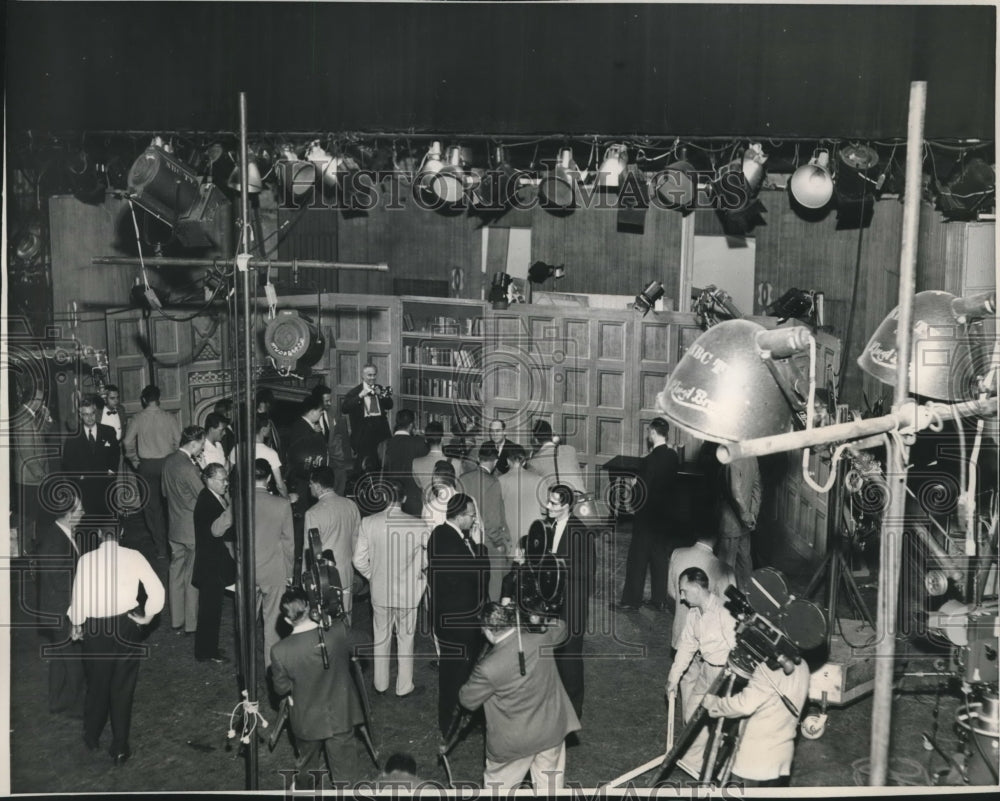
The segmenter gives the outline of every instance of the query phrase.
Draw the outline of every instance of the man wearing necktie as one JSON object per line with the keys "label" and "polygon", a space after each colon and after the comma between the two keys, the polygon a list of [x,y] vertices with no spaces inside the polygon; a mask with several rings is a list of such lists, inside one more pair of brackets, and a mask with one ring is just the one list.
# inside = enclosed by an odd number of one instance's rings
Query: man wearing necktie
{"label": "man wearing necktie", "polygon": [[346,496],[346,487],[348,475],[353,465],[348,438],[346,419],[337,414],[333,404],[333,394],[331,389],[322,383],[313,388],[312,394],[322,400],[323,408],[319,418],[319,429],[327,444],[329,457],[328,464],[334,469],[335,479],[334,489],[340,496]]}
{"label": "man wearing necktie", "polygon": [[108,495],[119,467],[121,451],[113,428],[97,422],[98,411],[94,401],[86,397],[79,404],[80,430],[64,442],[62,454],[62,472],[75,484],[83,503],[85,513],[92,522],[113,522],[116,518],[116,510],[110,508]]}
{"label": "man wearing necktie", "polygon": [[372,364],[365,364],[362,373],[362,382],[347,393],[341,405],[341,412],[349,416],[351,428],[351,443],[355,456],[355,469],[359,472],[379,469],[378,445],[392,436],[386,412],[393,407],[393,399],[389,396],[380,398],[375,387],[379,370]]}
{"label": "man wearing necktie", "polygon": [[430,610],[434,633],[440,645],[438,719],[441,735],[446,735],[457,708],[459,690],[469,676],[482,647],[482,634],[479,617],[488,598],[490,563],[484,547],[472,541],[468,533],[476,519],[474,500],[464,493],[458,493],[448,501],[445,523],[434,527],[428,542],[428,579],[430,586]]}

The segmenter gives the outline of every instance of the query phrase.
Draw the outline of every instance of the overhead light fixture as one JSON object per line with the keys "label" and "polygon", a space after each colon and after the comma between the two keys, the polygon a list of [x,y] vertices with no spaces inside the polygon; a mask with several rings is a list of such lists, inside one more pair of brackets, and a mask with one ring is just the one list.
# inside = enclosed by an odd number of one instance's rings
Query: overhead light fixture
{"label": "overhead light fixture", "polygon": [[596,187],[601,188],[616,188],[620,186],[622,177],[628,165],[628,150],[624,144],[612,144],[607,147],[596,178]]}
{"label": "overhead light fixture", "polygon": [[[248,193],[253,194],[259,194],[263,189],[263,179],[255,157],[248,157],[247,173],[248,177]],[[230,188],[237,192],[241,191],[241,176],[242,174],[240,165],[237,160],[236,165],[231,173],[227,183]]]}
{"label": "overhead light fixture", "polygon": [[767,210],[758,196],[764,177],[764,165],[768,158],[759,143],[751,143],[740,158],[735,159],[719,170],[711,186],[714,205],[725,235],[733,237],[745,237],[758,225],[766,224],[763,215]]}
{"label": "overhead light fixture", "polygon": [[564,265],[553,265],[540,261],[536,261],[529,267],[528,274],[528,279],[533,283],[542,283],[550,278],[557,279],[561,279],[565,274],[565,269]]}
{"label": "overhead light fixture", "polygon": [[479,180],[474,187],[472,197],[474,205],[478,208],[498,211],[505,210],[517,193],[521,175],[508,161],[505,150],[502,146],[497,146],[493,166],[482,173]]}
{"label": "overhead light fixture", "polygon": [[679,158],[654,177],[654,191],[662,203],[668,208],[680,210],[689,210],[694,204],[697,197],[697,172],[687,159],[686,148],[679,148]]}
{"label": "overhead light fixture", "polygon": [[585,176],[585,172],[581,171],[573,158],[572,148],[562,148],[559,153],[557,161],[553,167],[549,169],[543,178],[539,187],[539,194],[543,202],[542,207],[549,210],[571,209],[576,203],[578,185]]}
{"label": "overhead light fixture", "polygon": [[317,363],[325,351],[326,342],[321,330],[313,322],[303,318],[296,309],[284,309],[268,322],[263,337],[265,349],[274,362],[275,369],[281,374],[288,375],[294,369],[302,371]]}
{"label": "overhead light fixture", "polygon": [[422,190],[426,192],[433,192],[433,182],[434,178],[444,165],[442,158],[442,150],[440,141],[433,141],[423,159],[417,174],[417,186]]}
{"label": "overhead light fixture", "polygon": [[[978,394],[983,365],[973,357],[968,334],[967,319],[995,315],[995,295],[986,294],[972,298],[957,298],[949,292],[929,290],[914,294],[911,352],[908,384],[910,393],[945,402],[960,402],[974,399]],[[896,343],[899,311],[897,306],[880,324],[857,361],[863,371],[885,384],[895,386],[898,358]]]}
{"label": "overhead light fixture", "polygon": [[804,208],[813,210],[822,208],[828,204],[833,195],[834,185],[829,165],[830,159],[829,151],[822,149],[817,149],[808,164],[799,167],[793,174],[789,182],[789,189],[793,198]]}
{"label": "overhead light fixture", "polygon": [[281,158],[277,166],[281,175],[282,184],[285,191],[285,198],[290,193],[294,199],[300,199],[316,187],[316,168],[313,162],[301,160],[291,145],[283,145],[281,149]]}
{"label": "overhead light fixture", "polygon": [[656,396],[656,409],[672,422],[702,439],[725,443],[786,433],[796,427],[801,405],[793,392],[797,377],[789,357],[807,348],[811,339],[808,329],[800,326],[770,330],[749,320],[735,319],[721,322],[708,329],[692,343],[671,374],[663,391]]}
{"label": "overhead light fixture", "polygon": [[448,147],[447,156],[445,162],[431,179],[431,188],[435,195],[447,204],[455,204],[463,198],[469,177],[466,171],[466,162],[463,156],[463,148],[456,146]]}
{"label": "overhead light fixture", "polygon": [[879,155],[875,149],[865,144],[853,143],[839,149],[838,156],[842,164],[837,176],[835,191],[837,214],[837,230],[847,230],[868,227],[873,219],[876,198],[880,192],[885,179],[884,173],[873,179],[866,172],[879,164]]}
{"label": "overhead light fixture", "polygon": [[665,291],[661,282],[653,280],[636,296],[632,306],[633,310],[639,312],[644,316],[655,307],[656,302],[665,295]]}
{"label": "overhead light fixture", "polygon": [[976,157],[970,160],[957,171],[957,176],[947,184],[939,187],[937,206],[945,216],[957,220],[975,220],[981,208],[990,196],[995,193],[995,170],[981,158]]}
{"label": "overhead light fixture", "polygon": [[196,174],[184,163],[158,146],[150,146],[133,164],[128,175],[129,197],[134,203],[172,228],[176,239],[185,247],[209,247],[221,245],[214,218],[228,206],[228,201],[213,183],[202,184]]}

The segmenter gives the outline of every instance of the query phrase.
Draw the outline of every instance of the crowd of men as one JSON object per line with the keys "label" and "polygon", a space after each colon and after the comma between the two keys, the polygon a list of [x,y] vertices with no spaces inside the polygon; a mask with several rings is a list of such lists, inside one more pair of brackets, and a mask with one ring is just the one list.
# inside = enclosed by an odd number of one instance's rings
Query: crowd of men
{"label": "crowd of men", "polygon": [[[426,692],[414,682],[414,642],[421,605],[425,606],[436,649],[438,726],[445,740],[465,713],[483,707],[487,733],[484,781],[514,788],[529,774],[538,791],[562,788],[567,740],[582,728],[584,693],[584,643],[598,566],[593,530],[573,512],[586,483],[577,455],[544,420],[532,421],[529,447],[508,439],[505,420],[493,419],[482,433],[461,431],[447,443],[439,422],[417,433],[412,410],[399,409],[390,428],[391,397],[377,386],[377,368],[366,364],[360,381],[335,408],[331,388],[320,384],[304,399],[291,425],[278,425],[273,392],[261,388],[253,422],[256,598],[263,630],[264,660],[274,690],[293,699],[290,721],[304,772],[322,752],[333,775],[351,775],[348,742],[361,717],[358,688],[350,673],[346,632],[360,591],[371,597],[372,635],[373,691],[406,699]],[[230,659],[219,646],[225,594],[237,579],[230,482],[241,445],[234,432],[232,402],[223,398],[201,424],[182,428],[174,414],[161,408],[159,388],[149,385],[141,392],[141,411],[126,419],[117,387],[79,403],[80,426],[63,443],[61,471],[72,487],[43,526],[23,509],[40,565],[40,611],[49,615],[49,686],[51,712],[84,716],[84,743],[94,751],[110,718],[112,759],[120,765],[130,757],[129,726],[144,627],[165,607],[173,633],[192,638],[194,659],[223,666]],[[668,446],[668,423],[659,417],[649,424],[621,600],[612,607],[629,614],[644,604],[660,612],[674,604],[673,646],[677,650],[665,688],[668,697],[680,693],[685,721],[700,707],[714,715],[751,717],[757,731],[785,745],[762,756],[737,756],[734,774],[749,782],[782,782],[789,774],[796,719],[784,720],[772,690],[780,685],[800,710],[809,676],[798,669],[753,681],[740,695],[715,701],[704,696],[735,645],[736,621],[722,603],[726,586],[746,587],[751,569],[749,543],[761,502],[760,475],[754,460],[718,472],[722,522],[694,543],[676,512],[677,453]],[[303,559],[314,538],[339,573],[339,619],[321,635],[332,667],[326,670],[316,652],[316,623],[300,581]],[[128,471],[135,475],[138,503],[156,561],[168,559],[166,588],[142,554],[117,544],[121,533],[120,482]],[[697,778],[704,758],[707,732],[696,740],[679,764]],[[46,479],[28,459],[16,473],[22,498]],[[26,401],[32,432],[52,423],[46,411]],[[648,573],[652,598],[642,599]]]}

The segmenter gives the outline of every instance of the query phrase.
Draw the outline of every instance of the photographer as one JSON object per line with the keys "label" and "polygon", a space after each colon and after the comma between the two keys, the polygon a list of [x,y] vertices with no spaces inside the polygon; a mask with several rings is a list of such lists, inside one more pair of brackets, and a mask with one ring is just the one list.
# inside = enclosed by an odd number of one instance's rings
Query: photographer
{"label": "photographer", "polygon": [[[274,645],[271,651],[271,670],[275,691],[280,695],[290,695],[289,722],[298,747],[297,771],[307,771],[321,750],[325,753],[330,777],[335,769],[341,780],[353,780],[357,771],[357,756],[353,739],[355,726],[364,723],[361,701],[350,674],[350,654],[346,627],[336,620],[327,631],[317,632],[318,625],[310,616],[309,597],[303,589],[293,586],[282,595],[281,613],[294,630],[289,636]],[[329,661],[329,668],[324,667],[322,650],[317,643],[322,638]]]}
{"label": "photographer", "polygon": [[[461,704],[472,711],[484,705],[486,720],[486,763],[483,780],[484,788],[512,789],[518,786],[529,770],[536,794],[563,789],[567,734],[580,728],[580,724],[558,675],[551,649],[566,637],[565,625],[558,620],[540,632],[517,635],[515,609],[492,603],[486,606],[482,614],[483,632],[493,647],[477,664],[458,694]],[[524,676],[519,668],[519,647],[524,651]]]}
{"label": "photographer", "polygon": [[[710,686],[723,670],[730,652],[736,645],[736,629],[737,621],[725,607],[723,599],[710,591],[708,575],[701,568],[693,567],[683,571],[679,578],[679,598],[690,610],[677,643],[677,652],[669,672],[665,690],[668,696],[676,694],[680,686],[683,718],[685,724],[691,718]],[[700,775],[708,732],[706,727],[699,734],[677,765],[696,778]]]}
{"label": "photographer", "polygon": [[[780,667],[772,669],[765,663],[758,664],[746,687],[737,694],[729,697],[705,696],[704,706],[711,717],[747,718],[732,768],[732,778],[748,787],[787,786],[794,752],[794,743],[801,711],[808,695],[810,672],[804,660],[796,665],[784,656],[778,655]],[[786,700],[800,713],[794,716],[786,704]]]}

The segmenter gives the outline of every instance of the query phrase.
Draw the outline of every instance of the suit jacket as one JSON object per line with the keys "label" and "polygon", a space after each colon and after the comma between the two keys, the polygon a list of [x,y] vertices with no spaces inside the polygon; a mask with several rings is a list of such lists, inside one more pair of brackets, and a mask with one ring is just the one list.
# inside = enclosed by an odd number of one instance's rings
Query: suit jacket
{"label": "suit jacket", "polygon": [[583,475],[580,469],[577,451],[573,446],[565,444],[554,444],[550,442],[543,444],[532,457],[529,463],[532,470],[543,476],[548,487],[560,482],[569,486],[576,491],[585,492],[586,487]]}
{"label": "suit jacket", "polygon": [[321,433],[326,442],[330,460],[330,464],[340,467],[352,464],[347,419],[341,414],[333,414],[326,412],[326,419],[321,417],[320,421]]}
{"label": "suit jacket", "polygon": [[372,604],[377,606],[416,609],[425,589],[426,548],[430,535],[430,527],[421,518],[409,515],[398,508],[390,508],[362,519],[353,559],[354,566],[370,583]]}
{"label": "suit jacket", "polygon": [[490,550],[506,548],[509,540],[503,496],[498,479],[477,465],[474,469],[459,476],[460,489],[472,497],[476,502],[483,528],[485,543]]}
{"label": "suit jacket", "polygon": [[288,500],[268,493],[265,489],[255,488],[255,525],[254,529],[256,583],[262,587],[283,587],[287,579],[292,575],[294,551],[294,531],[291,505]]}
{"label": "suit jacket", "polygon": [[351,429],[350,443],[356,454],[360,452],[367,446],[373,451],[378,443],[390,437],[391,431],[385,411],[393,408],[393,400],[392,396],[378,400],[381,413],[378,417],[365,417],[365,399],[359,397],[364,385],[360,383],[347,392],[341,403],[341,412],[349,416]]}
{"label": "suit jacket", "polygon": [[341,580],[341,587],[351,588],[353,580],[352,560],[359,534],[361,518],[358,506],[351,500],[341,497],[335,492],[328,492],[305,512],[304,527],[306,548],[309,544],[308,535],[311,528],[318,528],[323,550],[331,549]]}
{"label": "suit jacket", "polygon": [[194,510],[199,497],[204,487],[198,468],[184,451],[178,450],[166,458],[162,471],[161,486],[168,505],[168,537],[171,541],[191,546],[195,544]]}
{"label": "suit jacket", "polygon": [[758,460],[754,456],[735,461],[723,467],[719,474],[721,480],[719,535],[725,537],[741,536],[748,534],[756,528],[762,493],[762,486]]}
{"label": "suit jacket", "polygon": [[508,548],[511,552],[528,532],[532,523],[538,519],[542,512],[543,499],[540,494],[542,489],[542,477],[533,470],[524,467],[512,470],[498,477],[504,507],[504,511],[508,532],[509,544]]}
{"label": "suit jacket", "polygon": [[506,762],[536,754],[559,745],[569,733],[580,729],[581,725],[560,679],[551,649],[560,643],[566,636],[565,625],[558,623],[539,633],[524,632],[521,639],[525,657],[525,676],[521,675],[518,658],[518,639],[515,633],[496,644],[475,666],[469,678],[460,690],[459,699],[463,706],[472,710],[484,705],[487,726],[486,753],[488,760]]}
{"label": "suit jacket", "polygon": [[429,448],[423,437],[418,435],[402,434],[397,432],[388,440],[382,468],[384,476],[394,478],[402,483],[406,494],[403,510],[409,515],[420,516],[423,501],[421,489],[414,478],[413,471],[414,459],[427,455]]}
{"label": "suit jacket", "polygon": [[668,573],[667,594],[675,605],[675,609],[672,627],[671,646],[675,648],[688,615],[689,609],[686,605],[679,602],[679,578],[681,573],[688,568],[697,567],[705,571],[709,580],[709,590],[721,596],[724,589],[717,586],[720,580],[725,574],[727,566],[716,557],[708,546],[697,542],[694,546],[678,548],[673,551],[669,562]]}
{"label": "suit jacket", "polygon": [[674,495],[679,462],[676,452],[663,443],[656,447],[642,459],[642,470],[638,478],[639,486],[638,495],[642,500],[635,510],[634,525],[662,535],[665,530],[664,523],[676,517],[679,505]]}
{"label": "suit jacket", "polygon": [[59,615],[61,624],[67,623],[66,615],[72,601],[72,588],[78,560],[83,551],[80,535],[75,532],[72,542],[54,521],[39,529],[36,539],[37,547],[39,610],[51,614]]}
{"label": "suit jacket", "polygon": [[271,670],[275,690],[280,695],[290,694],[293,701],[289,715],[291,727],[297,738],[303,740],[322,740],[351,730],[365,721],[358,691],[350,674],[350,654],[346,627],[340,622],[336,622],[322,634],[330,664],[329,669],[324,669],[317,628],[293,633],[273,646],[271,652]]}
{"label": "suit jacket", "polygon": [[431,612],[436,633],[452,631],[479,632],[478,616],[487,598],[490,571],[489,560],[482,546],[474,545],[471,552],[462,536],[448,522],[434,527],[428,542],[428,580],[431,586]]}
{"label": "suit jacket", "polygon": [[505,474],[510,470],[509,457],[509,446],[514,443],[505,437],[505,438],[498,448],[494,443],[493,448],[497,455],[497,458],[493,473],[498,477]]}
{"label": "suit jacket", "polygon": [[328,445],[322,434],[314,429],[304,418],[300,417],[290,427],[286,440],[288,444],[287,457],[285,461],[287,472],[287,482],[289,491],[298,493],[301,499],[308,498],[308,479],[312,468],[329,465],[329,456]]}
{"label": "suit jacket", "polygon": [[78,477],[106,477],[117,472],[120,461],[121,452],[115,432],[112,427],[97,423],[96,428],[95,445],[92,447],[84,429],[64,441],[62,455],[62,472]]}
{"label": "suit jacket", "polygon": [[[127,425],[128,415],[124,408],[123,404],[120,403],[116,411],[122,436],[117,437],[119,444],[123,442]],[[106,407],[102,402],[99,406],[98,422],[108,426],[114,429],[109,423],[103,423]]]}
{"label": "suit jacket", "polygon": [[216,496],[209,489],[204,488],[197,500],[194,512],[195,540],[195,558],[191,584],[199,588],[216,584],[224,587],[232,584],[236,576],[236,565],[226,546],[226,540],[233,540],[233,527],[228,528],[223,536],[215,537],[211,530],[212,525],[225,509]]}

